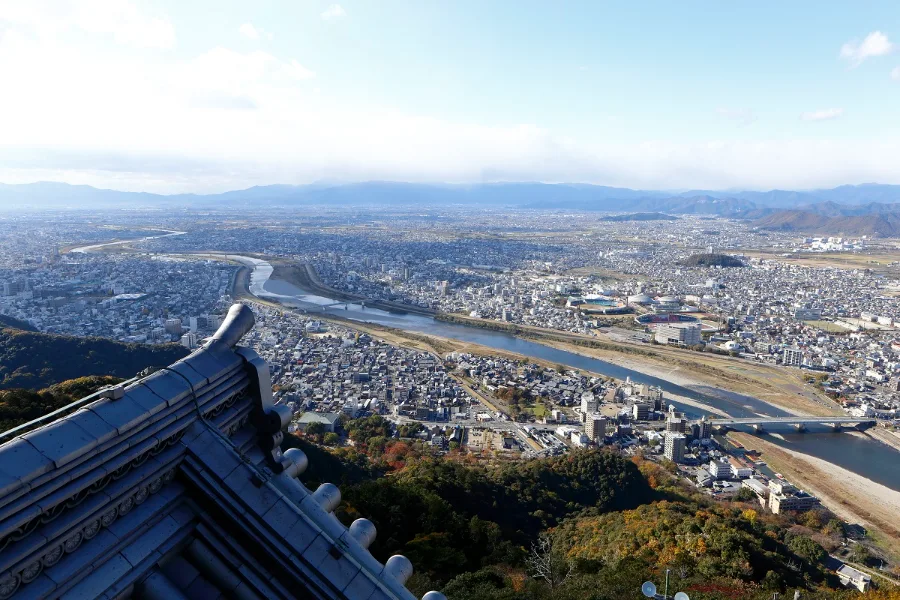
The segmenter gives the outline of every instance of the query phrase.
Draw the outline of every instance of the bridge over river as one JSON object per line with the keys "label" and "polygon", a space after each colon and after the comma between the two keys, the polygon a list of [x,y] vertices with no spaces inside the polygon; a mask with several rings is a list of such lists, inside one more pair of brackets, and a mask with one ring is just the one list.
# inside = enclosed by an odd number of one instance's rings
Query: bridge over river
{"label": "bridge over river", "polygon": [[760,432],[767,426],[781,425],[790,426],[801,432],[806,430],[810,425],[820,425],[831,428],[836,431],[840,431],[846,426],[855,429],[860,429],[877,424],[874,419],[866,418],[838,417],[788,416],[784,417],[776,417],[709,419],[712,426],[722,429],[734,428],[738,426],[751,426],[755,431]]}

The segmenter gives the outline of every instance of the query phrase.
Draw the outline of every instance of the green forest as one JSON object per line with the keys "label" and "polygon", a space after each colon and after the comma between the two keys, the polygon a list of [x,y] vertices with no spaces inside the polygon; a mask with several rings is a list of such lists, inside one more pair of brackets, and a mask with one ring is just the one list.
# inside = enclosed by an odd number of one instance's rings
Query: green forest
{"label": "green forest", "polygon": [[152,345],[120,342],[100,338],[71,336],[41,333],[10,328],[0,329],[0,389],[20,388],[33,390],[45,388],[57,383],[86,376],[113,376],[123,378],[132,377],[145,368],[166,366],[187,355],[187,349],[177,344]]}
{"label": "green forest", "polygon": [[120,382],[121,378],[106,376],[90,376],[62,382],[38,391],[20,389],[0,390],[0,431],[5,431],[54,411],[95,392],[104,387]]}
{"label": "green forest", "polygon": [[[611,450],[576,451],[564,456],[495,464],[453,450],[447,456],[434,456],[419,441],[390,438],[390,424],[376,416],[345,423],[354,447],[330,448],[317,444],[321,436],[287,437],[284,445],[301,447],[310,457],[310,467],[303,477],[310,488],[327,481],[340,485],[344,499],[337,516],[347,525],[360,516],[373,520],[379,534],[370,549],[379,561],[399,552],[411,559],[417,571],[406,585],[416,594],[439,588],[452,600],[618,600],[641,597],[640,584],[648,579],[660,584],[670,570],[670,593],[686,591],[693,600],[770,600],[773,596],[801,590],[805,599],[834,600],[859,597],[858,592],[844,590],[825,564],[827,550],[843,540],[843,523],[824,511],[794,515],[766,514],[755,501],[716,501],[679,482],[666,467],[640,457],[630,458]],[[900,591],[870,591],[866,599],[900,599]]]}

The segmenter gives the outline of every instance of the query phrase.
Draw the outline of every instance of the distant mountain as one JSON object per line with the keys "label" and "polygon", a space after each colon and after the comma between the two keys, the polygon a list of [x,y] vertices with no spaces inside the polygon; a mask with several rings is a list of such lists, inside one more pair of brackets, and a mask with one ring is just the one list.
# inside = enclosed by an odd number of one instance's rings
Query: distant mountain
{"label": "distant mountain", "polygon": [[9,328],[0,330],[0,389],[15,388],[40,389],[65,380],[94,375],[103,376],[108,375],[124,378],[132,377],[144,368],[166,366],[187,355],[188,351],[179,344],[153,345],[125,343],[100,338],[71,336],[33,332]]}
{"label": "distant mountain", "polygon": [[89,186],[47,182],[18,185],[0,184],[0,209],[47,208],[249,207],[298,206],[322,205],[335,206],[487,206],[537,209],[582,210],[620,212],[625,209],[637,212],[662,212],[680,214],[703,214],[745,218],[758,218],[773,210],[817,207],[857,207],[866,214],[871,211],[894,212],[883,208],[893,205],[900,207],[900,186],[872,184],[808,191],[773,190],[764,192],[695,190],[680,192],[641,190],[584,184],[506,183],[464,184],[428,184],[374,181],[357,183],[320,183],[305,185],[271,185],[206,195],[189,194],[165,195],[97,189]]}
{"label": "distant mountain", "polygon": [[900,212],[889,212],[854,215],[837,215],[821,214],[808,210],[786,210],[775,212],[754,222],[762,229],[798,232],[834,236],[862,236],[894,238],[900,237]]}
{"label": "distant mountain", "polygon": [[618,215],[612,215],[604,217],[600,220],[615,222],[640,221],[657,221],[661,220],[670,221],[679,220],[678,217],[657,212],[653,212],[649,213],[634,213]]}

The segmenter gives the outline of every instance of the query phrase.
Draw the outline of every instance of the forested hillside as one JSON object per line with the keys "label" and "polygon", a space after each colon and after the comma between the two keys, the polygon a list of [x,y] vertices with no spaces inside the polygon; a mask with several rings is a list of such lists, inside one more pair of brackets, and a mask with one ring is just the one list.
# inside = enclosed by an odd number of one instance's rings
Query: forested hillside
{"label": "forested hillside", "polygon": [[[322,434],[286,438],[286,446],[300,446],[310,457],[310,467],[304,478],[310,487],[327,480],[340,485],[344,501],[337,514],[346,525],[362,515],[375,523],[379,534],[370,549],[380,561],[400,552],[411,559],[417,571],[407,585],[418,595],[429,589],[442,589],[451,600],[617,600],[640,597],[640,583],[650,579],[660,584],[670,568],[671,590],[688,592],[692,600],[769,600],[775,592],[791,594],[799,588],[811,600],[841,600],[858,597],[858,593],[843,591],[824,563],[828,552],[843,541],[843,523],[822,510],[792,517],[764,513],[756,502],[719,502],[699,494],[678,481],[666,468],[643,458],[628,458],[613,450],[577,451],[565,456],[499,464],[479,460],[457,451],[438,457],[415,439],[391,439],[387,423],[378,416],[346,423],[354,448],[324,448]],[[879,592],[865,596],[869,600],[899,599],[900,595]]]}
{"label": "forested hillside", "polygon": [[132,377],[144,368],[166,366],[187,355],[188,351],[179,344],[154,345],[123,343],[106,339],[49,334],[7,328],[0,330],[0,389],[20,388],[31,389],[41,389],[59,382],[87,376],[114,376],[124,378]]}
{"label": "forested hillside", "polygon": [[0,328],[9,328],[18,329],[24,331],[36,331],[36,329],[28,322],[6,315],[0,314]]}
{"label": "forested hillside", "polygon": [[106,386],[120,382],[121,378],[93,376],[80,378],[59,383],[39,391],[20,389],[0,390],[0,431],[5,431],[54,411],[74,401],[89,395]]}

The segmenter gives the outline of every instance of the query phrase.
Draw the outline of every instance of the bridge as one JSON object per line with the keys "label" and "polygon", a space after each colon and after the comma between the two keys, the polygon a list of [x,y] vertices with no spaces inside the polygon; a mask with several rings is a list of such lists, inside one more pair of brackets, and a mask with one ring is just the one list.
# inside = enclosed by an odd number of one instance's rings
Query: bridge
{"label": "bridge", "polygon": [[305,309],[307,313],[308,312],[313,312],[320,311],[324,313],[327,309],[338,307],[342,307],[346,310],[348,309],[350,304],[360,304],[362,309],[365,310],[366,308],[366,302],[339,301],[328,304],[316,305],[312,307]]}
{"label": "bridge", "polygon": [[763,431],[766,426],[777,425],[793,426],[798,432],[806,431],[809,425],[821,425],[839,431],[847,426],[857,429],[875,425],[876,420],[868,418],[796,416],[783,417],[737,418],[716,418],[708,420],[712,426],[724,429],[728,429],[738,426],[749,426],[758,432]]}
{"label": "bridge", "polygon": [[[404,586],[414,568],[406,556],[394,555],[381,564],[368,550],[377,535],[375,524],[361,517],[347,527],[334,514],[341,501],[340,489],[329,482],[309,490],[300,480],[310,461],[300,448],[283,449],[284,431],[293,416],[286,406],[274,403],[268,365],[251,349],[237,345],[255,323],[250,307],[234,304],[221,328],[198,350],[174,364],[95,394],[43,418],[0,435],[0,598],[184,600],[198,598],[353,600],[417,600]],[[421,600],[447,600],[438,592],[427,592]]]}

